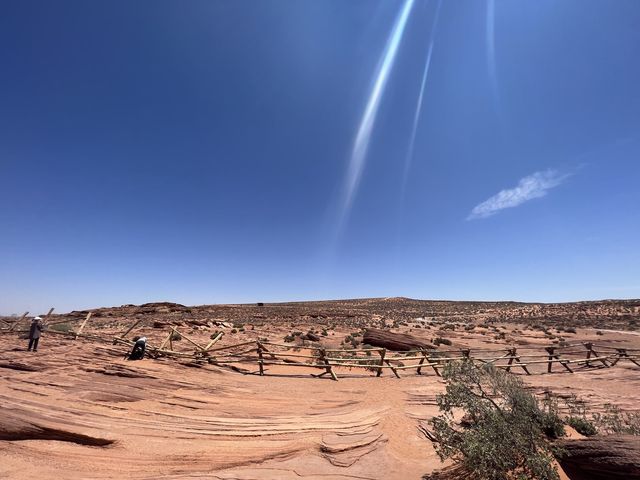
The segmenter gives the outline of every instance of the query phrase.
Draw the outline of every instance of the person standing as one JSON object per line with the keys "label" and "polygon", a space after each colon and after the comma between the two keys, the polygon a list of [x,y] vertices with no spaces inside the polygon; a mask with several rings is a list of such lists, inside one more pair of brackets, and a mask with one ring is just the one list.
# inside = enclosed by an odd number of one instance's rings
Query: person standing
{"label": "person standing", "polygon": [[29,336],[29,342],[28,351],[32,351],[32,347],[34,352],[37,352],[38,343],[43,329],[42,318],[38,316],[33,319],[30,327]]}

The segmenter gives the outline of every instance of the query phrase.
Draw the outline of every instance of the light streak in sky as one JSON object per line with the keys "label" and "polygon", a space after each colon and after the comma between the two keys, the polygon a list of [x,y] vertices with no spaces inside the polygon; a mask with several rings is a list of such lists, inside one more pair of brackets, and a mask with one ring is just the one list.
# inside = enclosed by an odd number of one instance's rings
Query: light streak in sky
{"label": "light streak in sky", "polygon": [[420,89],[415,111],[412,129],[409,142],[409,146],[405,161],[402,188],[402,196],[404,199],[404,194],[409,173],[414,154],[414,150],[418,124],[423,104],[425,88],[430,67],[435,38],[435,34],[441,6],[443,0],[439,0],[437,5],[430,35],[430,40],[425,65],[423,72]]}
{"label": "light streak in sky", "polygon": [[403,5],[395,21],[381,58],[376,69],[375,78],[354,141],[345,182],[344,196],[341,208],[340,225],[344,221],[350,210],[361,179],[371,138],[372,131],[383,95],[396,58],[399,46],[414,4],[415,0],[405,0]]}
{"label": "light streak in sky", "polygon": [[487,56],[489,75],[494,94],[497,97],[498,86],[497,85],[495,51],[495,0],[488,0],[487,3],[486,30],[486,38]]}

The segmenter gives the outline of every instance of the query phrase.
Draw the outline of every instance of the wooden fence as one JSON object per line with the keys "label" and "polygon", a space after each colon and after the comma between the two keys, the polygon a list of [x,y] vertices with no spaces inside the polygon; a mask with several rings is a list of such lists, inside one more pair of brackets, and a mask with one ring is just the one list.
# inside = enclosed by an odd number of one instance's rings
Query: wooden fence
{"label": "wooden fence", "polygon": [[[333,349],[311,346],[290,345],[258,340],[253,340],[225,346],[215,347],[224,334],[220,333],[207,344],[203,346],[174,327],[170,327],[164,340],[157,346],[147,343],[147,354],[153,358],[163,357],[181,359],[190,359],[195,362],[226,366],[248,373],[267,374],[270,366],[300,367],[324,370],[315,377],[327,376],[338,381],[338,371],[343,372],[347,369],[364,369],[379,378],[387,370],[400,379],[400,372],[414,369],[419,376],[426,370],[440,377],[440,371],[449,361],[471,361],[479,365],[490,364],[508,371],[514,369],[530,376],[534,367],[543,367],[542,373],[552,373],[555,365],[562,371],[573,373],[578,368],[593,367],[610,368],[625,360],[640,367],[640,349],[612,346],[587,342],[574,343],[561,346],[538,346],[467,349],[434,350],[425,348],[402,352],[389,351],[383,348]],[[77,329],[69,332],[59,332],[51,329],[47,332],[71,337],[131,346],[134,342],[126,338],[142,320],[137,320],[119,336],[111,338],[82,332],[91,315],[90,312]],[[174,341],[179,338],[193,347],[188,351],[174,351]],[[240,368],[238,364],[245,366],[256,365],[256,372]],[[16,333],[15,324],[0,331]]]}

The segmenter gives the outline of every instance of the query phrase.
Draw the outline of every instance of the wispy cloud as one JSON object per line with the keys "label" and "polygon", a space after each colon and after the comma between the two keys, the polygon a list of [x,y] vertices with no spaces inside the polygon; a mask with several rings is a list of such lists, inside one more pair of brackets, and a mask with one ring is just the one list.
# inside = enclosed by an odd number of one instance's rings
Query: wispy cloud
{"label": "wispy cloud", "polygon": [[504,209],[516,207],[527,201],[545,196],[549,190],[562,184],[569,174],[562,174],[555,170],[546,170],[544,171],[536,172],[531,175],[522,178],[514,188],[502,190],[500,192],[474,207],[467,219],[469,220],[485,218],[493,215]]}

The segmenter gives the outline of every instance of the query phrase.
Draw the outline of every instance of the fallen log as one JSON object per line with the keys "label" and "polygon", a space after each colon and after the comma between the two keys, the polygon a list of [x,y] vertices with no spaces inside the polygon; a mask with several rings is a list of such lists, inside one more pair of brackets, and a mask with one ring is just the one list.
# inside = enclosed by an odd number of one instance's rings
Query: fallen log
{"label": "fallen log", "polygon": [[595,436],[583,439],[570,439],[558,441],[559,445],[565,452],[559,462],[563,469],[572,480],[640,480],[640,437],[629,435],[610,435],[608,436]]}
{"label": "fallen log", "polygon": [[424,348],[425,349],[433,349],[436,347],[425,341],[408,334],[395,333],[380,329],[370,328],[365,331],[363,338],[363,343],[377,347],[385,348],[389,350],[400,351],[407,351]]}

